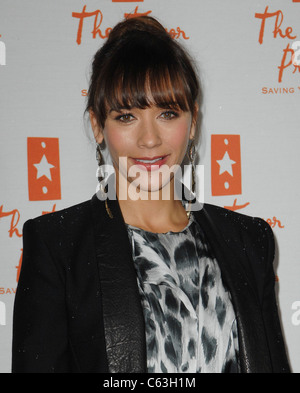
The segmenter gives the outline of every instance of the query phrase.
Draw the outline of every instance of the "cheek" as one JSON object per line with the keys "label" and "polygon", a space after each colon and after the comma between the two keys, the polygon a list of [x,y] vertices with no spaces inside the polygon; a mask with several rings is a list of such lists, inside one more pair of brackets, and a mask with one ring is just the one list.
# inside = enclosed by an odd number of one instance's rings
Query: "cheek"
{"label": "cheek", "polygon": [[124,130],[119,130],[113,127],[105,129],[104,136],[105,142],[111,157],[112,163],[117,173],[121,173],[125,178],[127,175],[127,171],[128,167],[127,158],[122,158],[128,156],[130,151],[132,151],[131,147],[132,145],[132,140]]}
{"label": "cheek", "polygon": [[120,156],[125,156],[127,148],[128,148],[129,142],[128,138],[125,138],[125,135],[121,135],[123,134],[117,131],[119,130],[111,129],[106,129],[104,135],[106,144],[109,151],[112,157],[112,158],[116,158]]}
{"label": "cheek", "polygon": [[172,134],[169,140],[170,145],[175,149],[182,149],[184,152],[187,147],[189,139],[189,127],[187,123],[186,122],[182,122],[182,123],[177,124],[177,126],[173,129]]}

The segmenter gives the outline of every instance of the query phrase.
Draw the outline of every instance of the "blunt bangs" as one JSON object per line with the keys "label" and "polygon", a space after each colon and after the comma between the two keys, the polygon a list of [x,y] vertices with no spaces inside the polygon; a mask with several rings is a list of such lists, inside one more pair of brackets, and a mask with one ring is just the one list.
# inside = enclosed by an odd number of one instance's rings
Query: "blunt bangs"
{"label": "blunt bangs", "polygon": [[136,34],[130,41],[127,34],[127,42],[121,42],[117,51],[115,47],[108,61],[104,61],[102,70],[98,76],[97,87],[94,92],[94,111],[100,125],[104,127],[108,112],[112,110],[116,110],[136,108],[143,109],[153,106],[169,109],[175,109],[185,111],[189,111],[194,115],[195,103],[199,92],[198,80],[186,54],[176,43],[159,37],[140,32],[137,38]]}

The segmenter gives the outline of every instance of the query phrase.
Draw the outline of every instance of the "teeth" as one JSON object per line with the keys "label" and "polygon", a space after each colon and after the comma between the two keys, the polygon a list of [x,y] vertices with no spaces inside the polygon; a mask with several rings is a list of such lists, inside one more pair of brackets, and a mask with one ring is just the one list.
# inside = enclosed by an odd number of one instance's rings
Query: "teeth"
{"label": "teeth", "polygon": [[136,160],[143,163],[154,163],[162,159],[162,157],[157,159],[151,160]]}

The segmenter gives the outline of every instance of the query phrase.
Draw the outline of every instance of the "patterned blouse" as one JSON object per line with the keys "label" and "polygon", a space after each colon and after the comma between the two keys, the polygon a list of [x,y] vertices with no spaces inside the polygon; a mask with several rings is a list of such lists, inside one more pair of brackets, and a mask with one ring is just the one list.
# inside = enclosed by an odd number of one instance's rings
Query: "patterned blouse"
{"label": "patterned blouse", "polygon": [[219,267],[199,225],[191,213],[188,225],[181,232],[154,233],[126,224],[132,246],[134,263],[137,274],[137,281],[142,303],[145,321],[146,331],[147,363],[148,373],[212,373],[239,372],[237,327],[236,318],[230,298],[230,294],[223,285]]}

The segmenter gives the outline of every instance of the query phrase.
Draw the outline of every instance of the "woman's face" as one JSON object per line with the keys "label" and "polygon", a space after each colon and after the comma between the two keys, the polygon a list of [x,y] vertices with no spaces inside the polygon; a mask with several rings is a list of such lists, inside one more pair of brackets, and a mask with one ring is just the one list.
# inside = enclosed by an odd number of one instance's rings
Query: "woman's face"
{"label": "woman's face", "polygon": [[104,139],[112,160],[116,174],[116,181],[124,186],[131,196],[135,194],[141,195],[142,193],[155,192],[163,188],[173,180],[174,173],[170,170],[174,165],[179,166],[182,162],[186,153],[189,140],[194,138],[195,130],[195,123],[191,113],[178,110],[163,109],[155,106],[144,109],[133,108],[129,110],[125,109],[119,111],[109,110],[104,129],[100,129],[93,115],[90,117],[97,142],[101,143]]}

